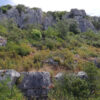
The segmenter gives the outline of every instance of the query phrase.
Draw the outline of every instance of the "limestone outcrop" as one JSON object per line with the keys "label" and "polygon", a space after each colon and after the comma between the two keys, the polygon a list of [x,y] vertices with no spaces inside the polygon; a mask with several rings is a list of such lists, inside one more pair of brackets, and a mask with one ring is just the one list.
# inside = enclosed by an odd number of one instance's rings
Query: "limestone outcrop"
{"label": "limestone outcrop", "polygon": [[[48,28],[48,27],[53,25],[57,23],[57,21],[55,17],[58,17],[56,16],[51,13],[45,13],[39,8],[30,8],[22,6],[22,9],[20,5],[20,9],[17,7],[13,7],[9,9],[4,13],[1,8],[0,11],[0,21],[5,20],[3,19],[12,20],[19,26],[17,27],[23,28],[27,27],[29,25],[41,25],[44,30]],[[85,11],[84,10],[72,9],[69,13],[67,12],[62,16],[63,17],[59,19],[62,20],[64,20],[62,19],[67,20],[72,19],[76,21],[81,32],[85,32],[89,29],[90,29],[95,32],[96,32],[96,30],[91,20],[87,19],[87,15]]]}

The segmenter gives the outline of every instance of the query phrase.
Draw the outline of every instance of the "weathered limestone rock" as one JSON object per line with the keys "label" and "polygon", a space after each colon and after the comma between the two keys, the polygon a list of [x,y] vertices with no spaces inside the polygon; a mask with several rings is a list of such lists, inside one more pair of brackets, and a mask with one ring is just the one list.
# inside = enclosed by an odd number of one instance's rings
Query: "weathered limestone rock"
{"label": "weathered limestone rock", "polygon": [[43,14],[42,10],[38,8],[36,9],[25,8],[23,9],[25,10],[20,13],[17,9],[16,7],[13,7],[6,12],[8,13],[2,14],[4,13],[0,13],[0,20],[8,19],[9,21],[9,19],[14,21],[20,28],[26,27],[27,25],[31,25],[34,24],[32,25],[37,24],[42,24],[42,20]]}
{"label": "weathered limestone rock", "polygon": [[48,95],[48,93],[49,87],[51,83],[50,78],[50,74],[47,72],[31,72],[27,73],[25,73],[21,74],[25,76],[24,77],[21,82],[19,86],[19,87],[25,95],[25,96],[29,98],[34,97],[32,98],[39,97],[37,98],[43,97],[47,97]]}
{"label": "weathered limestone rock", "polygon": [[[0,9],[0,21],[4,19],[13,20],[20,28],[24,28],[28,26],[26,25],[34,25],[38,24],[44,27],[43,28],[43,29],[47,29],[48,27],[53,25],[57,23],[57,21],[52,14],[50,14],[46,13],[44,17],[44,15],[42,10],[38,8],[34,9],[31,9],[26,7],[25,6],[24,11],[19,12],[17,8],[15,7],[13,7],[6,12],[8,13],[3,13]],[[70,14],[66,13],[63,18],[66,19],[74,19],[76,21],[81,32],[85,32],[89,29],[93,30],[95,32],[96,30],[94,26],[90,20],[86,18],[87,16],[85,11],[83,10],[73,9],[68,13]]]}
{"label": "weathered limestone rock", "polygon": [[76,16],[85,17],[86,17],[86,13],[85,10],[72,9],[71,10],[71,11],[69,15],[69,17],[73,17],[72,18]]}
{"label": "weathered limestone rock", "polygon": [[48,14],[47,14],[45,18],[44,16],[43,24],[43,28],[46,30],[48,27],[53,25],[56,24],[56,20],[54,19],[52,15]]}
{"label": "weathered limestone rock", "polygon": [[81,32],[85,32],[89,30],[89,29],[95,32],[96,32],[96,30],[94,26],[91,21],[86,18],[86,16],[87,16],[85,11],[84,10],[72,9],[70,13],[68,14],[70,15],[66,15],[68,16],[64,18],[73,18],[75,21],[76,19],[76,21]]}
{"label": "weathered limestone rock", "polygon": [[11,86],[15,84],[16,80],[20,77],[20,73],[19,73],[12,69],[8,69],[6,70],[0,70],[0,81],[5,80],[9,79],[7,80],[9,80],[8,83],[9,81],[8,85]]}
{"label": "weathered limestone rock", "polygon": [[88,77],[87,73],[83,71],[81,71],[77,73],[77,76],[81,78],[82,79],[87,79]]}

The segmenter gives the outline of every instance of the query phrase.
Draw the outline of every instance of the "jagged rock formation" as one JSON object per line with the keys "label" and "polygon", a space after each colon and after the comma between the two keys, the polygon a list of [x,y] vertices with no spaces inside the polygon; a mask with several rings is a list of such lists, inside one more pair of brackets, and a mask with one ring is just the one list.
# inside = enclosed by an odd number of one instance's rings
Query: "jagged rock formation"
{"label": "jagged rock formation", "polygon": [[29,24],[42,24],[42,19],[43,13],[41,9],[30,9],[25,7],[24,10],[20,11],[22,10],[19,11],[17,7],[13,7],[10,9],[6,11],[8,12],[4,13],[3,14],[2,9],[0,15],[0,20],[6,19],[10,20],[9,19],[14,21],[20,28],[22,28],[28,25]]}
{"label": "jagged rock formation", "polygon": [[[53,25],[53,24],[57,23],[57,21],[54,15],[53,17],[53,14],[47,13],[44,14],[44,13],[41,9],[37,8],[32,9],[22,6],[18,7],[20,6],[15,6],[17,7],[12,7],[11,9],[11,7],[6,11],[2,11],[4,10],[0,9],[0,21],[4,19],[8,19],[8,20],[10,19],[11,21],[11,19],[21,28],[27,27],[27,25],[33,25],[37,24],[42,25],[43,29],[47,29],[48,27]],[[94,30],[92,31],[96,31],[94,26],[91,21],[87,19],[87,16],[85,11],[83,10],[72,9],[71,12],[67,13],[67,12],[62,16],[63,17],[59,19],[61,20],[65,19],[63,20],[74,19],[76,21],[81,32],[85,32],[89,29]]]}
{"label": "jagged rock formation", "polygon": [[87,16],[85,10],[72,9],[68,16],[67,17],[67,18],[71,18],[75,19],[81,32],[85,32],[89,29],[93,30],[95,32],[96,31],[94,26],[93,25],[91,21],[90,21],[86,18]]}

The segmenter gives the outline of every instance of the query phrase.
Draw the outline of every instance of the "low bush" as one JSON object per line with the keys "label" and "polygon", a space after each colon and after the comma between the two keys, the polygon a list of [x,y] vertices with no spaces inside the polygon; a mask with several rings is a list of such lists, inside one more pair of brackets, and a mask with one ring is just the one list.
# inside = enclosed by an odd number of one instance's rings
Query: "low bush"
{"label": "low bush", "polygon": [[87,81],[85,80],[83,80],[75,76],[70,74],[66,74],[65,76],[64,74],[64,77],[62,81],[56,81],[55,84],[55,88],[52,90],[51,91],[49,95],[49,96],[51,99],[60,100],[77,100],[88,99],[89,97],[90,92]]}
{"label": "low bush", "polygon": [[7,5],[5,6],[0,7],[0,9],[1,9],[3,13],[5,13],[10,9],[13,7],[11,5]]}
{"label": "low bush", "polygon": [[20,91],[16,86],[10,87],[8,87],[8,84],[9,80],[8,79],[4,81],[1,81],[0,84],[0,99],[3,100],[25,100],[24,97]]}

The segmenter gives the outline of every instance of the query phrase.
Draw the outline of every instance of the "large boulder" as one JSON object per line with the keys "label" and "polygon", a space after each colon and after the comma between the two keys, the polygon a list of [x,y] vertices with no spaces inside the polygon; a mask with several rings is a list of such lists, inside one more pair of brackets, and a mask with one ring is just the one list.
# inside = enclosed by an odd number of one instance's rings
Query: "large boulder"
{"label": "large boulder", "polygon": [[20,77],[20,73],[19,73],[16,71],[12,69],[8,69],[6,70],[0,70],[0,81],[3,81],[8,80],[8,84],[9,86],[13,86],[16,82],[16,80]]}
{"label": "large boulder", "polygon": [[51,83],[50,78],[50,74],[47,72],[31,72],[25,73],[26,72],[22,73],[23,76],[24,74],[24,76],[20,84],[19,85],[20,90],[21,89],[25,96],[29,98],[34,97],[34,98],[36,97],[40,98],[38,97],[44,97],[42,96],[47,97],[48,95],[48,93],[49,87]]}

